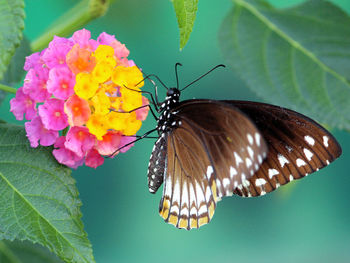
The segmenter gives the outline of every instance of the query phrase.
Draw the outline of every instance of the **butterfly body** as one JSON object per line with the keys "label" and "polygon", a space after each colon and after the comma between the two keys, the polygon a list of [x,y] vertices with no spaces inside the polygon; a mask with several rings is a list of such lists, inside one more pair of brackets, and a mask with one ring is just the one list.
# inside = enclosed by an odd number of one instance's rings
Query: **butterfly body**
{"label": "butterfly body", "polygon": [[167,133],[172,130],[171,129],[176,127],[179,123],[175,121],[175,114],[171,109],[175,108],[179,103],[180,93],[177,89],[173,88],[168,90],[169,91],[163,103],[161,104],[159,109],[160,115],[157,121],[157,130],[159,137],[156,142],[153,148],[150,159],[148,169],[148,185],[150,193],[155,193],[161,185],[163,183],[164,171],[166,167],[167,137]]}
{"label": "butterfly body", "polygon": [[149,163],[148,174],[148,185],[150,193],[155,193],[164,182],[163,192],[158,211],[165,221],[179,228],[191,229],[200,227],[210,221],[214,213],[217,203],[222,197],[236,195],[247,197],[261,196],[295,179],[299,179],[326,166],[341,155],[341,147],[333,136],[326,130],[310,118],[288,109],[268,104],[245,101],[188,100],[180,101],[180,90],[173,88],[168,90],[166,99],[160,106],[157,127],[159,137],[154,146]]}

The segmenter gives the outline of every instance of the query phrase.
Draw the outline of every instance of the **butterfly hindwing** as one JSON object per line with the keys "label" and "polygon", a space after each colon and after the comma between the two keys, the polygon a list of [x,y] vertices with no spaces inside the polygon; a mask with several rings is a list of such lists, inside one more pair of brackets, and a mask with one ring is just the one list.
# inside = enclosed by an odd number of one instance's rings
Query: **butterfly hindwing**
{"label": "butterfly hindwing", "polygon": [[267,147],[261,134],[252,122],[241,112],[228,104],[215,101],[204,100],[190,103],[182,102],[179,107],[173,109],[175,122],[179,123],[178,127],[171,129],[167,134],[167,159],[164,180],[163,196],[160,205],[160,214],[168,222],[176,226],[189,229],[198,227],[209,222],[213,214],[217,202],[221,197],[231,195],[236,187],[240,188],[249,183],[248,179],[257,171],[267,153]]}
{"label": "butterfly hindwing", "polygon": [[[185,229],[197,228],[204,224],[208,223],[213,215],[216,204],[216,187],[212,170],[206,168],[210,166],[210,162],[200,141],[189,132],[185,121],[182,128],[176,129],[172,135],[168,137],[168,150],[167,165],[162,198],[160,204],[159,211],[161,216],[169,223],[179,228],[187,228]],[[203,158],[200,162],[196,161],[200,158]]]}
{"label": "butterfly hindwing", "polygon": [[250,183],[249,186],[242,189],[236,189],[234,193],[243,196],[257,196],[265,194],[272,191],[285,184],[295,179],[299,179],[326,166],[340,156],[342,151],[340,146],[334,137],[326,130],[314,121],[307,117],[299,113],[280,107],[262,103],[242,101],[224,101],[238,108],[248,116],[255,124],[261,132],[268,145],[268,155],[258,171],[249,179]]}

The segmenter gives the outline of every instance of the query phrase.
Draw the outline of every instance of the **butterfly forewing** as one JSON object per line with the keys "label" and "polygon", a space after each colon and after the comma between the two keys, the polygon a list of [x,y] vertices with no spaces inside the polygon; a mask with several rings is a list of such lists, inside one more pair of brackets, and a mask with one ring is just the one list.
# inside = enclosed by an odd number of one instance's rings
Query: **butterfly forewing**
{"label": "butterfly forewing", "polygon": [[258,169],[267,153],[267,146],[260,132],[250,120],[241,112],[228,104],[215,101],[198,101],[184,102],[172,111],[177,112],[174,118],[179,127],[171,129],[167,135],[168,140],[167,147],[168,151],[167,158],[167,165],[163,195],[160,205],[160,214],[168,222],[178,227],[191,228],[200,226],[210,221],[215,208],[215,204],[221,197],[231,195],[235,188],[241,188],[249,184],[248,180]]}
{"label": "butterfly forewing", "polygon": [[331,162],[341,155],[341,147],[333,136],[322,127],[308,117],[293,111],[280,107],[261,103],[242,101],[224,101],[238,108],[248,116],[255,124],[261,132],[267,143],[268,147],[268,155],[258,171],[249,180],[249,186],[234,190],[237,195],[247,196],[257,196],[265,194],[295,179],[299,179],[326,166]]}

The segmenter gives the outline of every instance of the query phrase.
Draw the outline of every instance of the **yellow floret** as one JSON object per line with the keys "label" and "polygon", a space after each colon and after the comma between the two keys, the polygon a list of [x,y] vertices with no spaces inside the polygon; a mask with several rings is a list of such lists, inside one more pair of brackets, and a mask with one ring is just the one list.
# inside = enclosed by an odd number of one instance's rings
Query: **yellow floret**
{"label": "yellow floret", "polygon": [[92,72],[92,75],[95,80],[99,83],[103,83],[108,80],[111,76],[113,69],[114,65],[106,61],[101,61],[97,63]]}
{"label": "yellow floret", "polygon": [[104,115],[105,115],[108,113],[109,113],[111,107],[111,103],[110,99],[106,94],[103,89],[101,89],[93,96],[89,102],[90,102],[90,107],[92,107],[95,114]]}
{"label": "yellow floret", "polygon": [[124,130],[123,129],[123,134],[128,135],[132,135],[136,134],[139,129],[141,128],[142,122],[142,121],[136,119],[136,115],[134,118],[134,116],[129,118],[126,121],[126,126]]}
{"label": "yellow floret", "polygon": [[122,109],[125,111],[130,111],[142,106],[142,94],[140,93],[138,88],[133,88],[133,90],[128,89],[124,87],[121,87],[120,89],[122,101]]}
{"label": "yellow floret", "polygon": [[95,135],[98,140],[102,140],[104,135],[107,133],[108,128],[105,115],[100,115],[94,114],[93,116],[92,114],[86,124],[87,128],[88,128],[90,133]]}
{"label": "yellow floret", "polygon": [[117,85],[121,87],[125,86],[129,88],[133,88],[137,86],[137,87],[141,87],[144,85],[144,81],[140,82],[143,78],[142,72],[141,72],[137,66],[127,67],[122,66],[118,66],[113,70],[112,77],[112,81]]}
{"label": "yellow floret", "polygon": [[99,45],[96,49],[94,53],[93,54],[94,57],[96,57],[97,61],[103,61],[111,59],[115,60],[114,51],[114,50],[111,46],[105,45]]}
{"label": "yellow floret", "polygon": [[82,73],[77,74],[76,79],[76,83],[74,87],[75,94],[82,98],[87,100],[89,99],[95,94],[99,87],[99,85],[89,73],[82,72]]}

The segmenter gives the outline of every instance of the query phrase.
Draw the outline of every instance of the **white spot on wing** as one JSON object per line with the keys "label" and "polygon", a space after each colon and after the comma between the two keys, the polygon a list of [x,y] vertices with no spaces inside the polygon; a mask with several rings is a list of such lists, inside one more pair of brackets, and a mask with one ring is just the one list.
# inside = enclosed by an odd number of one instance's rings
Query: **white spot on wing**
{"label": "white spot on wing", "polygon": [[254,152],[250,146],[247,146],[247,150],[249,155],[251,159],[253,159],[254,153]]}
{"label": "white spot on wing", "polygon": [[253,138],[252,135],[248,133],[247,136],[247,137],[249,144],[251,144],[252,146],[253,142]]}
{"label": "white spot on wing", "polygon": [[290,146],[288,145],[287,145],[285,145],[285,147],[289,153],[294,149]]}
{"label": "white spot on wing", "polygon": [[304,136],[305,141],[309,144],[309,145],[314,146],[315,142],[314,138],[308,135]]}
{"label": "white spot on wing", "polygon": [[179,214],[179,207],[176,205],[172,204],[170,211],[170,213],[175,212],[178,216]]}
{"label": "white spot on wing", "polygon": [[170,173],[166,180],[165,185],[165,195],[169,197],[171,197],[171,195],[172,185],[171,178]]}
{"label": "white spot on wing", "polygon": [[268,171],[269,175],[269,178],[272,179],[272,177],[279,174],[279,171],[275,169],[271,169],[271,167]]}
{"label": "white spot on wing", "polygon": [[209,186],[210,185],[207,185],[206,190],[206,201],[209,202],[211,195],[212,195],[211,190]]}
{"label": "white spot on wing", "polygon": [[299,168],[300,167],[306,165],[306,162],[303,160],[299,158],[296,160],[296,163]]}
{"label": "white spot on wing", "polygon": [[182,206],[183,206],[187,204],[189,200],[188,197],[188,192],[187,183],[185,180],[182,187],[181,205]]}
{"label": "white spot on wing", "polygon": [[172,202],[178,201],[176,202],[179,203],[180,203],[180,185],[178,180],[176,180],[173,193]]}
{"label": "white spot on wing", "polygon": [[197,183],[196,182],[196,186],[197,200],[199,205],[203,202],[205,202],[205,198],[202,190],[199,184]]}
{"label": "white spot on wing", "polygon": [[[190,201],[191,199],[190,204],[191,205],[194,203],[195,206],[197,206],[197,202],[196,197],[193,186],[192,182],[190,185]],[[191,210],[191,215],[192,213],[192,208]]]}
{"label": "white spot on wing", "polygon": [[293,174],[290,174],[289,179],[291,181],[295,180],[293,179],[295,178],[291,175]]}
{"label": "white spot on wing", "polygon": [[208,181],[210,179],[212,174],[213,174],[213,167],[212,166],[208,166],[207,171],[207,175]]}
{"label": "white spot on wing", "polygon": [[224,178],[223,181],[223,187],[226,189],[230,184],[230,180],[228,178]]}
{"label": "white spot on wing", "polygon": [[266,184],[266,180],[262,178],[257,178],[255,182],[255,185],[259,187]]}
{"label": "white spot on wing", "polygon": [[237,171],[234,167],[230,166],[230,174],[231,180],[236,174],[237,176]]}
{"label": "white spot on wing", "polygon": [[238,167],[240,163],[243,163],[243,161],[239,155],[238,156],[237,152],[234,152],[234,156],[236,161],[236,166]]}
{"label": "white spot on wing", "polygon": [[197,215],[197,208],[196,207],[192,207],[190,211],[190,215]]}
{"label": "white spot on wing", "polygon": [[247,157],[245,160],[246,162],[246,166],[249,168],[252,164],[252,163],[251,159]]}
{"label": "white spot on wing", "polygon": [[306,157],[309,161],[312,159],[313,153],[309,150],[306,148],[303,149],[303,150]]}
{"label": "white spot on wing", "polygon": [[199,210],[198,213],[199,216],[203,214],[207,213],[207,209],[206,205],[202,205]]}
{"label": "white spot on wing", "polygon": [[323,143],[325,147],[328,147],[329,146],[328,141],[329,140],[328,136],[323,136]]}
{"label": "white spot on wing", "polygon": [[260,134],[256,132],[255,135],[256,144],[259,146],[260,146],[260,142],[261,138]]}
{"label": "white spot on wing", "polygon": [[284,167],[284,165],[289,163],[288,159],[283,155],[279,153],[277,156],[279,161],[282,168]]}
{"label": "white spot on wing", "polygon": [[180,215],[187,215],[188,217],[189,211],[187,207],[183,207],[181,210]]}

